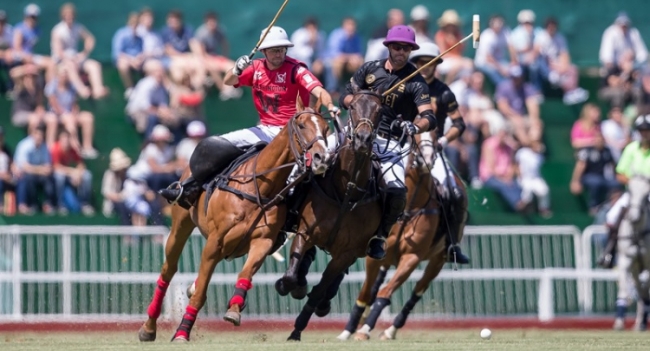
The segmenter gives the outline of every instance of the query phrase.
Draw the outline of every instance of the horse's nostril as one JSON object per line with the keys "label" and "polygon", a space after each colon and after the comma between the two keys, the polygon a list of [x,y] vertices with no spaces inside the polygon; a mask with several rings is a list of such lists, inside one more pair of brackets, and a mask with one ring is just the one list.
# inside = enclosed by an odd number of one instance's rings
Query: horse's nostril
{"label": "horse's nostril", "polygon": [[320,153],[315,153],[313,156],[314,161],[316,161],[320,162],[322,159],[322,157]]}

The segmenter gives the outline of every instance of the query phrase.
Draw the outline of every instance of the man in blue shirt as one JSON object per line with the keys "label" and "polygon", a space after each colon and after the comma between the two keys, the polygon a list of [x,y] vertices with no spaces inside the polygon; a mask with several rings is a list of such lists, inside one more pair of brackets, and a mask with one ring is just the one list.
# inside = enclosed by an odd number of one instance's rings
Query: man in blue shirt
{"label": "man in blue shirt", "polygon": [[112,58],[116,65],[122,81],[126,89],[124,98],[128,98],[133,88],[133,81],[131,76],[132,72],[141,72],[144,61],[143,48],[144,45],[143,38],[139,36],[136,30],[138,23],[138,14],[134,12],[130,14],[126,26],[118,30],[113,37],[112,42]]}
{"label": "man in blue shirt", "polygon": [[44,141],[45,125],[40,125],[30,131],[30,135],[18,143],[15,154],[13,168],[13,172],[14,176],[17,180],[17,200],[19,213],[25,215],[30,215],[34,213],[34,208],[33,204],[37,197],[36,190],[39,186],[43,188],[45,194],[42,209],[45,214],[53,214],[54,190],[52,175],[52,165],[50,153]]}
{"label": "man in blue shirt", "polygon": [[164,47],[164,54],[163,63],[169,71],[171,77],[175,82],[180,82],[185,74],[190,74],[192,83],[194,87],[202,87],[206,74],[205,65],[191,53],[190,42],[193,36],[193,29],[184,23],[182,13],[177,10],[172,10],[167,14],[166,26],[162,29],[160,33]]}
{"label": "man in blue shirt", "polygon": [[334,30],[329,36],[327,48],[326,73],[326,82],[327,90],[331,92],[338,89],[340,79],[344,73],[354,73],[360,68],[364,61],[362,53],[362,41],[360,36],[357,32],[357,27],[355,19],[351,17],[347,17],[343,19],[341,27]]}

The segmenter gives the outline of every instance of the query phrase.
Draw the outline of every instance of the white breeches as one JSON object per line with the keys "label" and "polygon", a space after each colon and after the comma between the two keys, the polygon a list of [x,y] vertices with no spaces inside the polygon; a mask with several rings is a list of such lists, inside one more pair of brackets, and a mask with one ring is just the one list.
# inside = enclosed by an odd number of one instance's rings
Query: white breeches
{"label": "white breeches", "polygon": [[269,142],[279,134],[282,129],[280,126],[275,126],[257,125],[259,126],[239,130],[228,133],[221,136],[229,141],[237,147],[246,148],[251,146],[261,141]]}
{"label": "white breeches", "polygon": [[523,178],[519,179],[522,190],[521,199],[527,203],[533,200],[533,195],[537,196],[538,200],[538,207],[542,209],[549,209],[550,204],[549,189],[548,185],[542,178],[538,177],[532,178]]}

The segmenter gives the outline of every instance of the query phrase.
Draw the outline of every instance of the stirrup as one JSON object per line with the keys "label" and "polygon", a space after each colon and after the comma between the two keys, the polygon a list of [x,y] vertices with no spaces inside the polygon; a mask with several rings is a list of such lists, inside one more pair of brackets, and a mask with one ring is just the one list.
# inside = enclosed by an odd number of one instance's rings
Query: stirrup
{"label": "stirrup", "polygon": [[368,243],[372,242],[373,240],[377,239],[381,240],[384,245],[387,241],[387,238],[383,236],[377,235],[374,236],[370,238]]}
{"label": "stirrup", "polygon": [[[183,194],[183,186],[181,182],[180,181],[176,181],[172,183],[165,189],[174,190],[180,190],[176,198],[170,202],[169,201],[170,205],[174,205],[178,203],[178,202],[181,198]],[[173,187],[175,187],[178,189],[173,189]]]}

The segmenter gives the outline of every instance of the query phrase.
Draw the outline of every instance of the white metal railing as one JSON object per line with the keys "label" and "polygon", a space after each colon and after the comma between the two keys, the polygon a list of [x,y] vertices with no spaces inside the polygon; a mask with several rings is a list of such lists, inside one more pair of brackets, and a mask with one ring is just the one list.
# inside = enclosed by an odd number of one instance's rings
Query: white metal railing
{"label": "white metal railing", "polygon": [[[0,243],[10,243],[11,249],[5,247],[5,252],[10,251],[13,263],[10,271],[0,272],[0,288],[2,284],[11,283],[12,293],[12,314],[0,315],[0,320],[32,320],[50,318],[22,314],[22,284],[56,282],[62,285],[62,314],[48,315],[56,320],[77,319],[80,315],[72,313],[73,298],[72,289],[73,283],[154,283],[160,274],[153,272],[140,273],[90,272],[74,272],[72,262],[73,252],[72,239],[73,235],[94,236],[138,235],[142,236],[168,235],[168,228],[160,226],[139,227],[105,226],[0,226]],[[565,235],[573,237],[575,268],[516,269],[465,269],[457,271],[443,270],[436,280],[539,280],[538,311],[540,321],[553,319],[554,311],[553,282],[561,279],[577,281],[579,304],[587,311],[591,311],[591,280],[616,280],[613,272],[592,270],[587,266],[591,260],[591,255],[585,256],[585,240],[576,226],[467,226],[465,232],[466,237],[497,235]],[[21,236],[54,235],[61,237],[61,270],[56,272],[38,272],[22,271],[22,257]],[[186,301],[184,288],[196,278],[196,273],[178,273],[174,278],[170,292],[166,298],[163,318],[174,318],[177,313],[182,313],[182,308]],[[282,273],[265,273],[256,275],[255,282],[259,285],[273,285]],[[230,285],[236,281],[237,274],[225,274],[215,273],[211,284]],[[366,275],[362,272],[352,272],[346,277],[346,281],[363,282]],[[311,273],[308,277],[309,283],[316,283],[320,277],[320,273]],[[422,270],[416,270],[409,280],[418,280],[422,274]],[[118,316],[120,318],[130,318],[129,315]],[[2,289],[0,289],[0,303],[2,300]],[[199,235],[198,230],[194,230],[194,235]],[[85,317],[92,318],[92,314]]]}

